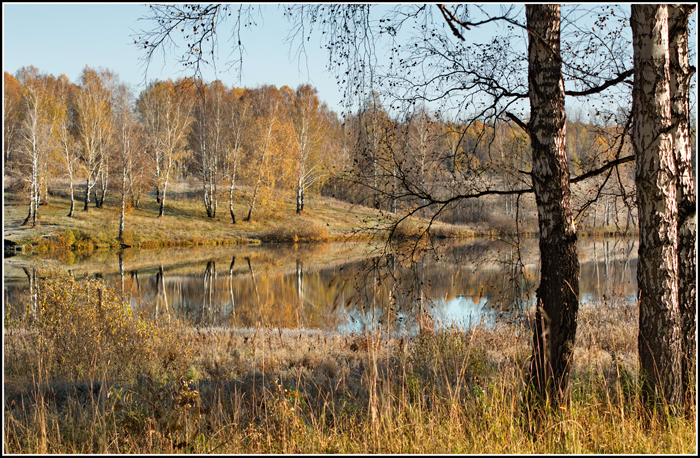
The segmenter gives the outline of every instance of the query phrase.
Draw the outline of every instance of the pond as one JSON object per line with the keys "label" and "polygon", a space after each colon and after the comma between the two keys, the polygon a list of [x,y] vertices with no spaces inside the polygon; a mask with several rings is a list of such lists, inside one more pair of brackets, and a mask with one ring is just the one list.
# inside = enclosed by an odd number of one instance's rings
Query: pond
{"label": "pond", "polygon": [[[501,320],[511,320],[532,303],[539,276],[537,240],[526,240],[517,251],[512,243],[483,239],[439,244],[421,255],[409,252],[384,255],[382,245],[354,242],[307,245],[265,245],[261,246],[173,248],[153,250],[128,249],[121,252],[99,252],[77,256],[72,253],[12,257],[4,260],[4,311],[7,316],[23,313],[34,269],[43,261],[62,265],[76,276],[101,276],[125,296],[133,308],[164,321],[178,319],[194,326],[301,328],[329,331],[354,332],[378,327],[413,332],[421,325],[469,327],[479,323],[489,326]],[[636,301],[637,239],[596,239],[584,238],[579,241],[581,302],[604,307],[616,300]],[[406,261],[412,254],[415,262]]]}

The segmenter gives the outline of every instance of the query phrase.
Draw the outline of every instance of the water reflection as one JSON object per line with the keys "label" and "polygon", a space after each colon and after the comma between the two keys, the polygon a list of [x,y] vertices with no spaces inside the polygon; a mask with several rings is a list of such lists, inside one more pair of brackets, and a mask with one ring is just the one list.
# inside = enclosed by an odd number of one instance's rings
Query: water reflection
{"label": "water reflection", "polygon": [[[63,264],[77,276],[98,275],[113,283],[133,308],[163,320],[179,319],[196,326],[205,326],[307,328],[346,332],[388,327],[413,333],[422,325],[470,327],[478,323],[489,326],[532,303],[538,278],[537,241],[533,240],[517,248],[511,244],[486,240],[475,240],[458,246],[440,246],[411,263],[399,254],[380,256],[376,248],[361,244],[344,244],[226,248],[217,247],[150,251],[127,250],[119,253],[98,253],[94,257],[67,264],[54,254],[53,261]],[[581,301],[605,305],[615,297],[636,301],[637,241],[629,239],[585,240],[579,242],[581,266]],[[5,260],[5,313],[23,313],[36,285],[35,259],[19,256]]]}

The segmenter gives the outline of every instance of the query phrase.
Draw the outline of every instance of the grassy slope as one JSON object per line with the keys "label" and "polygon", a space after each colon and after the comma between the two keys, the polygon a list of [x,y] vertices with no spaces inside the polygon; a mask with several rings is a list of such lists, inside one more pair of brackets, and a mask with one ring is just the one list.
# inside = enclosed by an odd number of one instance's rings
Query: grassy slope
{"label": "grassy slope", "polygon": [[[267,242],[321,241],[342,240],[354,237],[367,238],[372,230],[388,220],[379,213],[366,207],[353,205],[330,198],[318,197],[311,199],[302,215],[297,215],[292,200],[287,199],[275,208],[260,209],[253,213],[252,221],[242,221],[248,209],[241,203],[234,206],[238,222],[233,226],[228,210],[228,201],[221,201],[215,219],[207,217],[201,200],[173,192],[166,201],[164,217],[158,219],[158,206],[152,196],[144,197],[138,209],[130,209],[126,216],[125,243],[132,246],[147,248],[175,245],[210,245]],[[107,200],[103,208],[95,208],[93,203],[86,213],[81,202],[77,202],[73,218],[68,217],[69,199],[64,196],[52,196],[49,205],[39,206],[40,224],[37,228],[20,225],[26,216],[28,207],[23,193],[4,192],[4,238],[29,245],[39,251],[61,247],[69,247],[74,250],[115,247],[120,246],[117,241],[120,211],[116,197]],[[450,234],[473,235],[467,228],[437,223],[437,229]],[[69,229],[74,234],[66,234]]]}

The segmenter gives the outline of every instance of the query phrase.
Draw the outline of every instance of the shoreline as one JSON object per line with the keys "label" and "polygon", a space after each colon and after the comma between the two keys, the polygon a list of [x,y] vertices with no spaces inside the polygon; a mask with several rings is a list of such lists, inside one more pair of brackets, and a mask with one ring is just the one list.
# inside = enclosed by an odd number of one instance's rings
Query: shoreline
{"label": "shoreline", "polygon": [[[131,248],[148,249],[176,247],[223,246],[270,244],[299,244],[323,242],[360,241],[385,241],[387,233],[384,228],[394,216],[387,213],[317,195],[300,215],[296,214],[292,202],[280,202],[277,207],[264,209],[251,221],[232,224],[228,212],[209,219],[197,199],[173,193],[163,217],[158,219],[158,207],[149,195],[138,209],[130,209],[127,214],[124,240],[118,241],[119,210],[117,203],[108,199],[102,208],[90,207],[88,212],[76,208],[73,218],[67,217],[70,200],[60,194],[52,195],[49,204],[40,206],[40,224],[35,228],[20,225],[26,216],[26,206],[19,193],[5,190],[3,197],[4,223],[3,228],[4,250],[6,255],[64,250],[81,253],[99,250],[118,251]],[[515,237],[514,227],[490,228],[488,222],[466,225],[457,225],[434,222],[430,233],[437,239],[458,239]],[[612,227],[599,228],[581,228],[578,234],[579,238],[637,236],[636,229],[629,232]],[[415,240],[427,225],[427,220],[413,218],[398,227],[398,239],[403,240]],[[536,221],[521,223],[520,238],[537,238]],[[235,210],[239,215],[244,212],[240,205]]]}

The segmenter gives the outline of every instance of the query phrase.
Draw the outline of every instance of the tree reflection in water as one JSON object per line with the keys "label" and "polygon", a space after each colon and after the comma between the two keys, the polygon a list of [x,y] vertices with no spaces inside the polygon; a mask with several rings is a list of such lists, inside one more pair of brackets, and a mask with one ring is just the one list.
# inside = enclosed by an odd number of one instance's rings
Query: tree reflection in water
{"label": "tree reflection in water", "polygon": [[[120,291],[133,308],[161,319],[178,319],[196,326],[305,328],[349,332],[380,328],[412,333],[421,326],[471,326],[480,322],[488,326],[503,318],[511,320],[532,303],[538,272],[536,240],[518,245],[501,241],[474,240],[455,246],[436,246],[422,256],[411,259],[391,253],[368,252],[365,244],[344,244],[227,248],[161,250],[157,252],[129,249],[107,258],[75,264],[69,267],[77,276],[100,273]],[[634,301],[636,297],[637,241],[632,239],[586,239],[580,241],[581,273],[581,301],[608,304],[613,297]],[[17,298],[30,296],[36,286],[31,268],[17,273],[14,279],[6,268],[6,312],[27,313],[26,300]],[[228,276],[217,276],[216,264],[229,266]],[[235,260],[242,257],[246,262],[242,265]]]}

